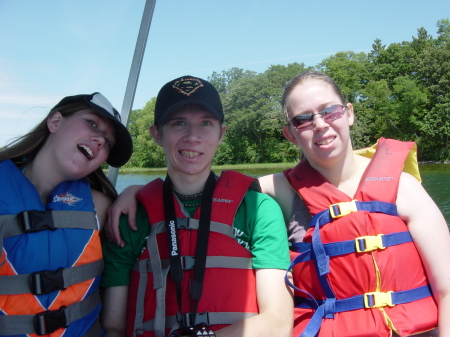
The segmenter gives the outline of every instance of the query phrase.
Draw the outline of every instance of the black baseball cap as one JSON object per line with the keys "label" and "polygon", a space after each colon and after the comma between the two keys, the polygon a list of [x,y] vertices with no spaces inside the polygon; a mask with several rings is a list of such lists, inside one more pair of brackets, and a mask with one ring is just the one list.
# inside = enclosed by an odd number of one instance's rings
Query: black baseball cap
{"label": "black baseball cap", "polygon": [[78,103],[84,103],[86,106],[91,108],[102,116],[106,117],[112,121],[115,129],[115,144],[111,149],[107,161],[108,164],[114,167],[119,167],[128,162],[132,154],[133,146],[131,137],[126,127],[122,123],[120,114],[102,94],[98,92],[90,94],[83,94],[64,97],[58,104],[53,107],[51,111],[56,111],[60,108],[69,104]]}
{"label": "black baseball cap", "polygon": [[159,92],[156,100],[154,116],[154,124],[157,126],[163,126],[172,112],[179,107],[186,104],[193,103],[201,105],[209,111],[222,123],[224,119],[223,109],[219,94],[213,85],[207,81],[197,77],[186,75],[173,80],[164,85]]}

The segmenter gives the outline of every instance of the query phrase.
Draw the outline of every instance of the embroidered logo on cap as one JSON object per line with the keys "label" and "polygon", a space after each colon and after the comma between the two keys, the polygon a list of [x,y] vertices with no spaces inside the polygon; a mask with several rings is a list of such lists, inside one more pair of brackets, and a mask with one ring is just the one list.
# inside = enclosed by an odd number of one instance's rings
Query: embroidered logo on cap
{"label": "embroidered logo on cap", "polygon": [[173,83],[173,88],[177,90],[178,92],[183,94],[187,96],[189,96],[199,89],[200,88],[204,86],[202,82],[199,79],[195,78],[183,78]]}

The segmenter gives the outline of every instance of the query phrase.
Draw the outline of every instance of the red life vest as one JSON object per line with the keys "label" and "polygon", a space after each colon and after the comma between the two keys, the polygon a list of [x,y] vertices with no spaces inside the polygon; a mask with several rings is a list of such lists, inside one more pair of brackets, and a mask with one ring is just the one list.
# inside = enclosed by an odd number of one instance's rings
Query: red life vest
{"label": "red life vest", "polygon": [[[258,313],[255,274],[252,268],[251,253],[235,240],[232,227],[236,212],[248,189],[256,179],[231,171],[224,171],[215,186],[211,214],[211,223],[202,295],[198,305],[195,325],[202,322],[210,326],[213,331],[228,325],[235,323]],[[127,335],[142,334],[146,336],[166,336],[171,329],[178,326],[177,316],[178,308],[175,285],[169,274],[169,251],[166,233],[163,197],[163,181],[157,178],[145,186],[136,197],[146,208],[151,229],[147,244],[132,272],[129,291]],[[193,218],[189,218],[174,194],[174,202],[177,219],[179,249],[183,264],[183,279],[181,285],[182,292],[181,319],[187,320],[191,318],[192,304],[189,293],[189,285],[192,279],[200,210],[201,206],[196,210]]]}
{"label": "red life vest", "polygon": [[317,335],[325,337],[340,336],[391,336],[392,329],[402,337],[434,329],[437,325],[437,306],[431,295],[422,262],[405,223],[396,214],[396,200],[400,176],[405,159],[414,143],[380,139],[376,152],[365,172],[353,199],[337,189],[304,160],[293,169],[284,172],[290,184],[302,198],[313,217],[305,238],[302,253],[290,253],[293,260],[293,273],[296,301],[294,329],[294,337],[304,333],[309,336]]}

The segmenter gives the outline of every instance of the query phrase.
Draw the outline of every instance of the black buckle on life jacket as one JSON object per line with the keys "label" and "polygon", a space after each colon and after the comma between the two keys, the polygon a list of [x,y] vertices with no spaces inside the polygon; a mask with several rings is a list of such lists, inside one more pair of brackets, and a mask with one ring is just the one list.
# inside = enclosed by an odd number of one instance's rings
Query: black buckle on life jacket
{"label": "black buckle on life jacket", "polygon": [[196,326],[201,325],[199,326],[204,326],[204,325],[208,326],[212,324],[210,324],[209,316],[209,312],[207,311],[202,313],[197,313],[196,316]]}
{"label": "black buckle on life jacket", "polygon": [[54,310],[46,311],[36,314],[33,319],[33,324],[35,329],[35,333],[40,336],[44,335],[49,334],[61,328],[67,328],[67,321],[65,313],[66,306],[62,306],[59,310]]}
{"label": "black buckle on life jacket", "polygon": [[182,314],[178,312],[177,313],[176,318],[177,320],[183,328],[189,327],[200,326],[207,326],[211,325],[210,323],[209,316],[209,312],[208,311],[201,313],[197,313],[196,316],[195,322],[192,321],[192,313],[188,313]]}
{"label": "black buckle on life jacket", "polygon": [[182,328],[191,327],[193,326],[192,318],[192,314],[190,313],[181,314],[180,312],[177,312],[176,317],[177,322],[179,322],[179,323]]}
{"label": "black buckle on life jacket", "polygon": [[47,294],[56,290],[62,290],[67,289],[64,287],[64,283],[63,272],[64,268],[60,268],[55,271],[42,271],[33,273],[29,275],[29,283],[30,289],[32,294],[36,295]]}
{"label": "black buckle on life jacket", "polygon": [[195,264],[195,257],[191,256],[181,256],[181,263],[183,270],[191,270],[194,268]]}
{"label": "black buckle on life jacket", "polygon": [[40,231],[45,230],[55,230],[53,219],[51,211],[41,211],[33,210],[31,211],[25,211],[17,214],[18,223],[20,224],[23,233],[31,233]]}
{"label": "black buckle on life jacket", "polygon": [[190,218],[179,218],[181,219],[177,219],[177,228],[180,229],[190,229],[189,224],[189,222]]}

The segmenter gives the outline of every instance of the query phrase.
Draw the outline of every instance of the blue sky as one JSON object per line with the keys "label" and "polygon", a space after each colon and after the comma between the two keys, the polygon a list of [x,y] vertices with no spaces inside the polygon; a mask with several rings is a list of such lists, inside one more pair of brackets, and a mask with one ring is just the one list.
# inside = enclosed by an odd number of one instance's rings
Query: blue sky
{"label": "blue sky", "polygon": [[[273,64],[285,64],[296,62],[314,65],[339,51],[369,52],[375,39],[379,37],[385,45],[410,40],[422,26],[435,38],[437,20],[450,18],[450,0],[381,0],[377,1],[345,0],[337,1],[271,0],[189,0],[157,0],[134,102],[133,109],[142,108],[151,98],[156,96],[160,87],[172,79],[184,75],[193,75],[206,78],[214,71],[219,72],[235,67],[262,72]],[[109,98],[117,110],[121,110],[145,0],[0,0],[0,146],[5,145],[11,138],[22,135],[44,118],[50,108],[64,96],[99,91]]]}

